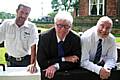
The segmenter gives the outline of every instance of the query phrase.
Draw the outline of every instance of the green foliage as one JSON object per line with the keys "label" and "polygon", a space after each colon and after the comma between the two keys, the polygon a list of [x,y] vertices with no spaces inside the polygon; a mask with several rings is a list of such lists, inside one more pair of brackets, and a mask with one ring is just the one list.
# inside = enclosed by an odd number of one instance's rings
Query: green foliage
{"label": "green foliage", "polygon": [[112,34],[116,37],[120,37],[120,34]]}
{"label": "green foliage", "polygon": [[2,20],[7,19],[15,18],[15,14],[8,13],[4,12],[0,12],[0,19],[4,19]]}
{"label": "green foliage", "polygon": [[38,28],[43,28],[48,29],[54,26],[52,25],[54,24],[36,24]]}
{"label": "green foliage", "polygon": [[58,12],[52,12],[47,15],[53,18],[54,18],[57,13]]}
{"label": "green foliage", "polygon": [[52,8],[54,11],[58,11],[59,9],[68,11],[69,10],[75,8],[79,8],[79,0],[52,0],[51,5],[52,3]]}
{"label": "green foliage", "polygon": [[54,9],[54,11],[58,11],[59,9],[60,3],[59,5],[58,0],[52,0],[51,5],[52,3],[52,9]]}

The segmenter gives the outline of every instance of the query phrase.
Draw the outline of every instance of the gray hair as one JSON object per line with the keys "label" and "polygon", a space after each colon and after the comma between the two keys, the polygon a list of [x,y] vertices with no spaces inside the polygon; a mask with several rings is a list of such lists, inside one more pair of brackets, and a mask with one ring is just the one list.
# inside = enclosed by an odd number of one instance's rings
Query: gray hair
{"label": "gray hair", "polygon": [[66,20],[70,25],[71,27],[73,22],[73,17],[72,16],[69,12],[65,11],[60,11],[55,15],[54,20],[55,24],[58,20]]}
{"label": "gray hair", "polygon": [[110,23],[111,25],[111,29],[113,25],[113,21],[107,16],[104,16],[100,18],[97,23],[97,27],[101,22],[105,22],[106,21]]}

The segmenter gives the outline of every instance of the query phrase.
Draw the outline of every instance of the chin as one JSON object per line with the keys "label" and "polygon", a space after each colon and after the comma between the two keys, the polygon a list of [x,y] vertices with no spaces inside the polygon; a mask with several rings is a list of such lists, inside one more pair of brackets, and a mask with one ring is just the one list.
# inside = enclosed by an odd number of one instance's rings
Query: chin
{"label": "chin", "polygon": [[109,36],[107,35],[105,35],[100,37],[104,38],[107,38]]}

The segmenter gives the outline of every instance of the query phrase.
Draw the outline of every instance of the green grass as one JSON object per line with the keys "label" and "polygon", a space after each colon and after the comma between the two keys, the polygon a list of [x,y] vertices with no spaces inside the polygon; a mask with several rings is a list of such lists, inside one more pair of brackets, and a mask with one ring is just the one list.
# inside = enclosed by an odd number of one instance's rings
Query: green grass
{"label": "green grass", "polygon": [[0,64],[6,64],[6,63],[4,55],[5,56],[6,49],[2,47],[0,47]]}
{"label": "green grass", "polygon": [[116,42],[120,42],[120,37],[116,37],[115,43]]}

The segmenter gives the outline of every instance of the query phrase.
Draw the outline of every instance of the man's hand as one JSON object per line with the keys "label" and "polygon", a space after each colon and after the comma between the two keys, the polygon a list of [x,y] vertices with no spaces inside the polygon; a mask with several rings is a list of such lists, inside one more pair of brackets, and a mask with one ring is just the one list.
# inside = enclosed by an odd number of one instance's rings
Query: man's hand
{"label": "man's hand", "polygon": [[47,73],[45,73],[45,77],[49,78],[49,79],[53,78],[56,71],[57,70],[54,65],[49,66],[47,69],[43,70]]}
{"label": "man's hand", "polygon": [[65,61],[72,62],[74,63],[78,61],[79,59],[80,58],[75,55],[71,56],[64,57],[65,59]]}
{"label": "man's hand", "polygon": [[103,79],[108,79],[110,75],[110,70],[109,69],[101,68],[100,73],[100,78]]}
{"label": "man's hand", "polygon": [[37,68],[35,64],[31,64],[27,66],[27,71],[29,71],[31,73],[36,73],[37,72]]}

